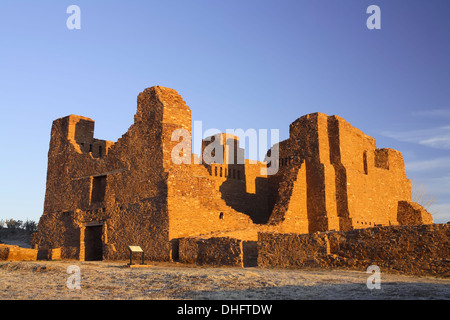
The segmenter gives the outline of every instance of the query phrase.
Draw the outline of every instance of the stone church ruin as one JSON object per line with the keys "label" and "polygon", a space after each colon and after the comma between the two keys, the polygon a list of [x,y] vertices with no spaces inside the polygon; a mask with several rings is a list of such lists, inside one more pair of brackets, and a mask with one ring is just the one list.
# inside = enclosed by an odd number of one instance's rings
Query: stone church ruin
{"label": "stone church ruin", "polygon": [[[269,163],[244,160],[241,164],[229,160],[229,140],[235,145],[234,155],[242,154],[237,137],[225,134],[216,135],[223,145],[223,161],[208,163],[193,154],[188,155],[193,160],[188,164],[174,164],[170,153],[179,142],[171,139],[174,129],[184,129],[191,134],[191,110],[175,90],[158,86],[146,89],[138,95],[134,122],[123,136],[115,142],[94,138],[94,121],[82,116],[70,115],[53,121],[48,157],[48,166],[44,208],[38,229],[32,240],[32,247],[39,250],[59,250],[61,259],[92,260],[127,260],[129,256],[128,245],[135,245],[143,248],[147,260],[191,262],[195,263],[250,266],[258,263],[267,264],[269,260],[261,261],[261,248],[268,252],[270,235],[295,234],[310,238],[304,242],[324,245],[325,254],[330,254],[330,244],[321,237],[312,239],[314,235],[355,232],[355,230],[394,228],[432,223],[432,216],[418,204],[411,202],[411,184],[406,176],[402,154],[394,149],[377,149],[375,140],[337,116],[315,113],[302,116],[289,125],[289,138],[273,146],[279,153],[278,162],[269,164],[278,166],[278,173],[271,175],[263,174]],[[211,140],[203,141],[202,149],[206,148]]]}

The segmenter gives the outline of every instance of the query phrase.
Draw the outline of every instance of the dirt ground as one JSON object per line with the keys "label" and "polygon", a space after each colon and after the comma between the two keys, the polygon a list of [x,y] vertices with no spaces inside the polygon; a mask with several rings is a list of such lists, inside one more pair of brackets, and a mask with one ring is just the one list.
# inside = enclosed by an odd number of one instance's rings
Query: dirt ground
{"label": "dirt ground", "polygon": [[[204,267],[174,263],[153,263],[147,268],[126,268],[126,261],[121,262],[37,261],[22,262],[0,262],[0,299],[17,300],[61,299],[68,300],[155,299],[171,300],[175,299],[200,300],[280,300],[341,299],[348,300],[371,299],[381,300],[404,299],[450,299],[450,279],[445,279],[386,274],[381,271],[381,289],[368,289],[366,283],[369,276],[366,271],[330,270],[297,270],[254,268]],[[80,289],[68,289],[67,281],[76,277],[76,273],[67,273],[68,267],[72,265],[79,266]],[[73,288],[75,282],[69,281]]]}

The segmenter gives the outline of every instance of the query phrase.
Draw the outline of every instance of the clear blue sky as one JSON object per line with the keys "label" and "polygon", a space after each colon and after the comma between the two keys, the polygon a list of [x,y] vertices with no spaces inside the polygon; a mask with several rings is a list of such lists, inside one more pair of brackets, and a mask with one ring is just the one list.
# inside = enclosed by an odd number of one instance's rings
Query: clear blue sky
{"label": "clear blue sky", "polygon": [[[137,94],[149,86],[159,85],[176,89],[191,108],[193,120],[202,120],[204,128],[233,129],[280,129],[280,139],[288,138],[288,125],[302,115],[316,111],[339,115],[377,140],[378,147],[388,147],[403,151],[408,178],[425,187],[437,200],[431,208],[435,222],[448,222],[450,218],[450,2],[446,0],[320,0],[267,0],[93,1],[70,0],[34,1],[2,0],[0,4],[0,123],[1,167],[0,218],[32,219],[37,221],[42,214],[51,123],[54,119],[71,114],[86,115],[96,121],[95,137],[115,141],[133,124]],[[66,8],[73,3],[81,8],[81,30],[68,30]],[[381,30],[368,30],[366,8],[373,3],[381,8]]]}

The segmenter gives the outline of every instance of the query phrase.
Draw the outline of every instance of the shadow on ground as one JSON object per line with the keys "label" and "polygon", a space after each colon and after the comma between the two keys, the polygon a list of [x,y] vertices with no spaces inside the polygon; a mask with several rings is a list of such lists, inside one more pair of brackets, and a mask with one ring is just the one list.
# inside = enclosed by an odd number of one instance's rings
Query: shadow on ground
{"label": "shadow on ground", "polygon": [[307,286],[289,285],[278,287],[259,288],[244,290],[206,291],[193,291],[175,298],[202,300],[231,300],[235,299],[262,300],[412,300],[435,300],[450,299],[450,285],[442,284],[431,284],[400,282],[389,282],[381,284],[381,289],[368,289],[366,285],[358,284],[317,284],[313,286]]}

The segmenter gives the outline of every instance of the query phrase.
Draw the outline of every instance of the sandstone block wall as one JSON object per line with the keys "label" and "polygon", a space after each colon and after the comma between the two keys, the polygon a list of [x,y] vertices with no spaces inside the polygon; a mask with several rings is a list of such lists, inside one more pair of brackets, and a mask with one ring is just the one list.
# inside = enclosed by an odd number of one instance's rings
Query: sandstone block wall
{"label": "sandstone block wall", "polygon": [[15,245],[6,245],[0,244],[0,261],[12,261],[33,260],[37,260],[37,258],[38,250],[34,249],[23,248]]}
{"label": "sandstone block wall", "polygon": [[207,169],[201,165],[181,165],[176,168],[174,173],[168,181],[169,189],[168,210],[169,208],[170,239],[174,239],[211,233],[223,230],[233,230],[248,227],[252,225],[252,219],[247,215],[237,211],[227,204],[226,200],[222,198],[221,194],[215,187],[215,182],[210,179]]}
{"label": "sandstone block wall", "polygon": [[232,266],[243,266],[243,254],[242,241],[238,239],[225,237],[212,237],[207,239],[189,238],[180,239],[179,246],[179,261],[186,263],[196,263],[200,265],[221,266],[219,265]]}
{"label": "sandstone block wall", "polygon": [[270,178],[273,188],[277,190],[278,195],[275,201],[273,199],[273,208],[269,220],[269,224],[278,226],[280,232],[284,232],[309,233],[309,220],[307,204],[306,164],[303,162],[293,165],[282,165],[279,170],[280,173],[275,176]]}
{"label": "sandstone block wall", "polygon": [[403,225],[431,224],[433,222],[431,214],[426,211],[421,205],[408,201],[399,201],[398,205],[397,218],[399,223]]}
{"label": "sandstone block wall", "polygon": [[270,215],[268,197],[269,192],[268,188],[267,175],[265,175],[266,164],[258,161],[251,161],[244,158],[245,150],[239,147],[239,137],[229,134],[217,134],[217,135],[205,138],[202,142],[202,163],[208,171],[210,180],[214,181],[215,189],[220,192],[221,197],[229,207],[250,217],[254,223],[266,223]]}
{"label": "sandstone block wall", "polygon": [[274,232],[272,233],[258,233],[258,265],[264,267],[272,266],[279,267],[299,267],[307,264],[329,254],[329,243],[326,234],[317,233],[311,234],[297,234],[289,233],[287,234]]}
{"label": "sandstone block wall", "polygon": [[60,260],[62,257],[61,252],[61,248],[56,248],[54,249],[44,249],[38,250],[37,259],[38,260]]}
{"label": "sandstone block wall", "polygon": [[[256,256],[253,239],[246,239],[242,230],[254,231],[260,225],[279,232],[310,233],[332,230],[345,231],[382,225],[432,223],[431,216],[411,202],[410,182],[405,176],[403,159],[400,152],[389,149],[377,149],[374,140],[339,117],[316,113],[301,117],[291,124],[289,138],[273,147],[270,151],[279,150],[279,159],[272,163],[280,169],[275,175],[266,176],[267,163],[244,160],[245,150],[238,145],[238,137],[222,133],[202,143],[202,151],[220,139],[217,149],[205,157],[216,158],[215,162],[193,161],[191,130],[191,110],[175,90],[157,86],[146,89],[138,95],[134,122],[123,136],[115,142],[94,138],[94,121],[86,117],[72,115],[54,120],[51,131],[44,210],[38,226],[39,232],[32,237],[32,246],[41,250],[52,250],[60,248],[61,259],[127,259],[129,245],[141,246],[149,260],[198,259],[199,263],[211,264],[220,263],[233,265],[246,264],[244,256]],[[211,236],[234,232],[236,236],[228,238]],[[181,163],[173,162],[174,149],[182,159]],[[181,130],[184,134],[181,141],[172,134]],[[194,237],[208,240],[185,240]]]}
{"label": "sandstone block wall", "polygon": [[[403,158],[400,152],[390,149],[376,149],[376,141],[338,116],[328,116],[319,112],[299,118],[290,125],[290,137],[273,147],[279,151],[279,173],[269,177],[271,191],[269,195],[269,207],[272,211],[269,223],[280,227],[284,232],[311,233],[318,231],[337,230],[345,231],[382,225],[398,225],[398,201],[411,201],[411,185],[405,174]],[[409,215],[414,214],[411,210],[402,210],[409,219]],[[422,220],[430,224],[431,218]]]}
{"label": "sandstone block wall", "polygon": [[[161,87],[152,87],[141,92],[137,99],[137,110],[133,124],[117,142],[102,142],[94,137],[94,121],[86,117],[70,115],[53,121],[48,159],[47,182],[44,211],[39,223],[39,233],[33,236],[32,245],[42,249],[61,248],[61,256],[65,258],[88,259],[123,259],[128,257],[127,245],[140,245],[148,258],[154,260],[169,260],[177,257],[176,239],[226,230],[234,230],[252,225],[252,220],[247,214],[239,212],[230,206],[215,187],[215,183],[205,166],[198,164],[175,164],[172,160],[172,151],[179,142],[172,139],[173,130],[182,129],[191,133],[191,111],[175,90]],[[192,157],[191,149],[182,150],[184,156]],[[191,146],[190,137],[186,143]]]}
{"label": "sandstone block wall", "polygon": [[135,122],[123,136],[115,143],[108,144],[110,148],[105,148],[100,156],[100,149],[85,147],[91,143],[95,146],[96,141],[93,137],[94,123],[91,119],[79,116],[70,116],[55,120],[52,129],[48,160],[47,183],[44,211],[39,223],[39,232],[33,239],[33,244],[41,248],[62,248],[62,256],[84,260],[86,251],[85,247],[90,245],[84,241],[93,223],[101,226],[102,257],[106,259],[127,258],[127,245],[141,245],[153,259],[170,260],[170,250],[168,232],[167,197],[167,172],[164,168],[165,159],[164,144],[168,141],[163,135],[165,121],[170,125],[174,122],[164,111],[164,101],[167,93],[163,88],[155,87],[144,91],[138,97],[138,107],[135,117]]}
{"label": "sandstone block wall", "polygon": [[345,232],[328,232],[309,234],[287,234],[263,232],[258,234],[258,265],[264,267],[272,266],[283,267],[346,267],[364,271],[371,264],[379,265],[382,271],[393,271],[408,274],[450,276],[450,224],[431,224],[429,225],[399,226],[390,226],[361,229]]}

